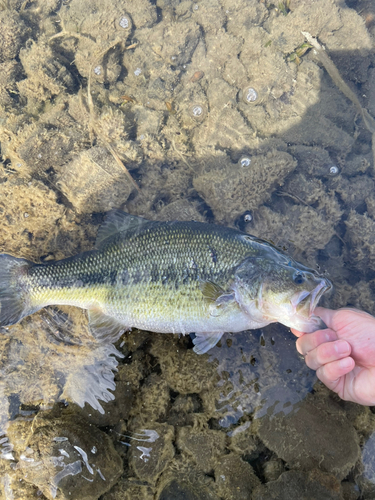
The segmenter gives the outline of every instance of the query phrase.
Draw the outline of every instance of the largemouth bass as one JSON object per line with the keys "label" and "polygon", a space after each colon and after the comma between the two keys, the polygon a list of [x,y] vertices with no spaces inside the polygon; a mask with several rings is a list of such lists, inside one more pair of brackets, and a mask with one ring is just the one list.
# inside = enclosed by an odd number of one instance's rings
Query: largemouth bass
{"label": "largemouth bass", "polygon": [[195,333],[194,350],[200,354],[206,352],[219,341],[224,332],[235,332],[262,327],[275,321],[308,333],[325,326],[312,312],[323,294],[332,287],[330,281],[281,252],[270,243],[236,230],[211,224],[192,222],[161,222],[149,221],[117,210],[109,213],[98,233],[95,249],[63,260],[37,264],[5,254],[0,254],[0,326],[10,325],[48,305],[72,305],[87,309],[91,333],[98,340],[116,340],[124,330],[134,327],[160,333]]}

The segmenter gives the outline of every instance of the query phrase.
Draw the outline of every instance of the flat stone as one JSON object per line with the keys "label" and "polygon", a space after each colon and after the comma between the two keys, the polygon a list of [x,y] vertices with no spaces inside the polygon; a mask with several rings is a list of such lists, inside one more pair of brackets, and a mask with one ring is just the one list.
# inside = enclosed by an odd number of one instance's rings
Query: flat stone
{"label": "flat stone", "polygon": [[293,471],[284,472],[277,481],[270,482],[265,485],[258,488],[253,492],[252,500],[321,500],[344,500],[341,491],[340,482],[333,476],[317,470],[312,470],[307,474],[303,472]]}
{"label": "flat stone", "polygon": [[357,434],[353,426],[346,417],[340,406],[326,396],[322,397],[311,396],[306,398],[301,404],[297,405],[289,415],[278,414],[274,416],[267,416],[258,421],[258,435],[265,445],[287,463],[288,467],[309,470],[316,468],[332,474],[342,480],[354,466],[359,457],[360,451]]}

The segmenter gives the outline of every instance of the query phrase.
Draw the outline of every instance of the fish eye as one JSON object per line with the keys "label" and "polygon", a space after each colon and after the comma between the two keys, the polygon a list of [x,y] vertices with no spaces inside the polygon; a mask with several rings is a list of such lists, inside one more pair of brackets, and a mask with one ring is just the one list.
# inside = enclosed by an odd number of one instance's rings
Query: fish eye
{"label": "fish eye", "polygon": [[296,272],[293,276],[293,280],[295,284],[299,285],[303,283],[305,281],[305,277],[304,274],[300,273],[301,272]]}

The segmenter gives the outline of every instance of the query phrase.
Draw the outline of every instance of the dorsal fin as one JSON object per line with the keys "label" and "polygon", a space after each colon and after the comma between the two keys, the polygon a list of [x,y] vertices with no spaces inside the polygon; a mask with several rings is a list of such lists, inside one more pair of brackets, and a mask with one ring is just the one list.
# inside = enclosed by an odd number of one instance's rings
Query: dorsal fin
{"label": "dorsal fin", "polygon": [[133,215],[132,215],[120,210],[113,210],[108,213],[103,223],[100,227],[98,231],[95,246],[96,249],[100,249],[105,241],[119,232],[124,232],[138,228],[142,227],[146,224],[150,222],[146,219]]}

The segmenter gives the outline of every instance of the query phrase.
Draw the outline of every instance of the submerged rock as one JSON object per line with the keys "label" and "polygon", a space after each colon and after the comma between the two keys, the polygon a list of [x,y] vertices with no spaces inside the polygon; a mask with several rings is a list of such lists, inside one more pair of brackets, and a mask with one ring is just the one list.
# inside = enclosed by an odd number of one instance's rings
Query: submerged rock
{"label": "submerged rock", "polygon": [[22,44],[30,33],[19,14],[14,11],[6,9],[0,11],[0,30],[1,34],[0,49],[0,63],[5,62],[3,61],[14,59],[19,53]]}
{"label": "submerged rock", "polygon": [[57,181],[57,185],[78,211],[87,213],[107,211],[126,201],[133,189],[128,177],[125,172],[125,169],[120,167],[111,154],[104,147],[93,147],[88,150],[83,152],[76,158],[62,169]]}
{"label": "submerged rock", "polygon": [[198,192],[211,207],[218,221],[229,222],[234,220],[245,211],[255,209],[268,200],[274,190],[283,184],[284,178],[292,172],[296,166],[296,162],[289,154],[279,151],[273,151],[265,155],[252,156],[250,165],[246,167],[230,164],[220,170],[214,169],[206,173],[203,173],[194,179],[194,186]]}
{"label": "submerged rock", "polygon": [[299,500],[302,498],[305,500],[343,500],[340,483],[334,476],[322,472],[318,470],[313,470],[308,473],[293,471],[288,471],[282,474],[277,481],[272,481],[256,489],[253,494],[252,500]]}
{"label": "submerged rock", "polygon": [[158,500],[219,500],[220,496],[215,492],[215,484],[212,478],[199,471],[190,463],[179,457],[175,458],[169,469],[164,472],[159,481],[155,498]]}
{"label": "submerged rock", "polygon": [[[131,468],[139,479],[151,484],[155,484],[160,475],[169,465],[174,456],[175,451],[173,445],[174,435],[174,431],[173,427],[166,424],[158,424],[154,422],[152,425],[152,432],[149,439],[139,440],[141,442],[132,444],[130,449],[129,464]],[[131,431],[139,436],[146,431],[142,429],[135,428]]]}
{"label": "submerged rock", "polygon": [[294,408],[293,412],[286,416],[281,414],[270,417],[266,416],[257,421],[257,434],[267,447],[273,451],[287,463],[288,467],[305,470],[320,469],[335,476],[340,479],[344,478],[354,466],[360,455],[357,433],[354,428],[348,421],[344,413],[338,405],[326,397],[320,401],[316,396],[310,396]]}
{"label": "submerged rock", "polygon": [[225,443],[225,435],[221,432],[209,429],[196,430],[190,427],[184,427],[178,430],[176,444],[180,452],[191,458],[198,468],[205,473],[209,473],[214,469],[217,458],[224,453]]}
{"label": "submerged rock", "polygon": [[237,455],[233,453],[231,454],[222,456],[216,461],[215,470],[215,477],[219,495],[223,498],[234,498],[237,500],[248,500],[252,495],[254,489],[260,485],[260,481],[254,472],[250,464],[244,461]]}
{"label": "submerged rock", "polygon": [[375,269],[375,221],[365,213],[364,215],[358,213],[351,209],[348,219],[345,222],[347,229],[345,238],[349,243],[348,253],[355,263],[356,267],[364,271],[369,268],[373,270]]}
{"label": "submerged rock", "polygon": [[[32,422],[19,423],[9,428],[9,435],[15,444],[15,453],[18,459],[18,467],[23,471],[23,477],[26,482],[38,487],[48,499],[95,500],[112,487],[121,475],[123,470],[122,460],[115,450],[109,436],[97,429],[93,429],[91,425],[75,416],[71,417],[65,416],[57,418],[45,415],[41,418],[36,416]],[[19,430],[24,425],[25,440],[20,439]]]}

